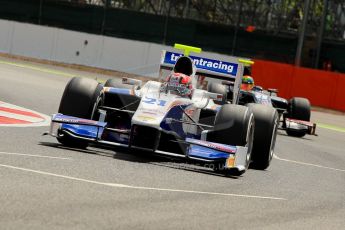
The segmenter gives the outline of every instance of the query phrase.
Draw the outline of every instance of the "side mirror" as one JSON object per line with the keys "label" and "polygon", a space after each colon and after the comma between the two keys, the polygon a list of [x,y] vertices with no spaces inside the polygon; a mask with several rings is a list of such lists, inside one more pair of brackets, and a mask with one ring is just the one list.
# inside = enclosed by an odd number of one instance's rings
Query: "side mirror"
{"label": "side mirror", "polygon": [[278,93],[278,89],[269,88],[268,91],[269,92],[271,92]]}
{"label": "side mirror", "polygon": [[271,94],[269,95],[275,94],[273,95],[277,95],[278,91],[278,89],[277,89],[270,88],[266,90]]}
{"label": "side mirror", "polygon": [[259,91],[259,92],[263,91],[263,87],[259,86],[254,86],[252,90],[255,91]]}
{"label": "side mirror", "polygon": [[142,81],[140,80],[135,79],[131,78],[122,78],[122,83],[125,84],[136,86],[137,86],[141,87],[142,85]]}
{"label": "side mirror", "polygon": [[221,94],[213,93],[209,92],[205,92],[205,96],[209,99],[211,99],[217,101],[222,101],[223,99],[223,95]]}

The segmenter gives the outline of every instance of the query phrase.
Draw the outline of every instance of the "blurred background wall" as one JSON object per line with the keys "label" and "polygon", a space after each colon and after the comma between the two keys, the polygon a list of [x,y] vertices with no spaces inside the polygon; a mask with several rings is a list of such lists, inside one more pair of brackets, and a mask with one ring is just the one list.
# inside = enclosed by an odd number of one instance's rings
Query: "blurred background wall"
{"label": "blurred background wall", "polygon": [[[170,46],[176,42],[202,47],[205,50],[230,55],[243,56],[292,64],[296,63],[296,55],[300,56],[301,61],[300,66],[312,68],[325,69],[325,64],[330,63],[329,69],[333,71],[345,72],[345,14],[345,0],[340,0],[0,0],[0,18],[49,26],[107,36],[155,43]],[[304,39],[299,51],[298,47],[301,35]],[[303,23],[305,18],[305,28]]]}

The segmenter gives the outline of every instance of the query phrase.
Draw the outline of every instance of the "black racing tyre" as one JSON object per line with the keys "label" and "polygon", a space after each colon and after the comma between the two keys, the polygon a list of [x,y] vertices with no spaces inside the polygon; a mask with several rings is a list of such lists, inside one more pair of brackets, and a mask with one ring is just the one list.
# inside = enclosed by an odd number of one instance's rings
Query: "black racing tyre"
{"label": "black racing tyre", "polygon": [[[62,114],[77,117],[79,118],[92,119],[99,103],[101,103],[102,99],[101,93],[102,93],[103,86],[95,80],[91,79],[75,77],[70,80],[66,86],[60,102],[60,104],[58,112]],[[61,136],[56,139],[61,143],[61,144],[72,147],[86,148],[88,144],[87,142],[75,139],[66,135]]]}
{"label": "black racing tyre", "polygon": [[132,88],[132,86],[130,85],[123,84],[117,80],[113,79],[109,79],[105,82],[104,86],[107,87],[122,88]]}
{"label": "black racing tyre", "polygon": [[[306,121],[310,121],[310,116],[311,112],[310,103],[308,99],[299,97],[295,97],[289,100],[288,109],[286,117],[288,118]],[[307,131],[299,130],[294,130],[287,128],[286,133],[290,136],[298,137],[302,137],[306,135]]]}
{"label": "black racing tyre", "polygon": [[218,83],[212,82],[210,82],[207,87],[207,91],[213,93],[221,94],[222,96],[222,101],[214,101],[214,103],[221,105],[225,104],[227,101],[227,86]]}
{"label": "black racing tyre", "polygon": [[248,108],[253,112],[254,116],[255,123],[254,140],[252,154],[252,161],[249,167],[256,169],[263,170],[268,168],[273,157],[276,140],[278,124],[279,124],[279,116],[277,111],[272,107],[266,105],[256,104],[251,103],[247,104]]}
{"label": "black racing tyre", "polygon": [[[209,132],[207,135],[207,141],[237,146],[247,146],[248,148],[246,165],[245,166],[245,170],[241,171],[234,169],[228,170],[224,170],[224,164],[222,167],[222,171],[226,174],[237,176],[241,175],[247,170],[251,160],[251,156],[253,144],[254,132],[254,117],[252,112],[248,108],[243,106],[230,104],[227,104],[222,106],[220,110],[217,114],[215,120],[214,126],[214,130]],[[216,165],[216,170],[219,171],[218,168]]]}

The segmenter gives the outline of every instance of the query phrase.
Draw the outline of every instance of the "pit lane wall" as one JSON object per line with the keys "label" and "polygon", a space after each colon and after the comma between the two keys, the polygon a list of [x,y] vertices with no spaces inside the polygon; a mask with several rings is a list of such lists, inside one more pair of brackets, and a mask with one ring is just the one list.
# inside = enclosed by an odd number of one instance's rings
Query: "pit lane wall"
{"label": "pit lane wall", "polygon": [[257,85],[261,85],[265,88],[274,88],[279,89],[279,95],[286,98],[297,97],[305,97],[309,99],[312,105],[341,111],[345,112],[345,74],[333,72],[316,70],[312,69],[296,67],[288,64],[283,64],[269,61],[255,60],[255,63],[252,69],[252,74]]}

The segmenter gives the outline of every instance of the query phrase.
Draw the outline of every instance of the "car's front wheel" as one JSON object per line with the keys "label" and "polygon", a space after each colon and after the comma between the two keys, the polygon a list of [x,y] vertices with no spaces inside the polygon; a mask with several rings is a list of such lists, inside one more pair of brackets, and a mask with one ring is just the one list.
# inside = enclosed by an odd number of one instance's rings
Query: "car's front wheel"
{"label": "car's front wheel", "polygon": [[272,160],[276,141],[277,131],[278,126],[279,122],[278,117],[278,112],[272,107],[264,105],[258,104],[253,104],[248,104],[249,109],[253,112],[255,120],[254,142],[253,146],[251,168],[263,170],[268,168]]}
{"label": "car's front wheel", "polygon": [[247,170],[249,165],[251,161],[251,157],[253,144],[254,134],[254,117],[252,112],[247,107],[239,105],[227,104],[222,106],[220,110],[217,114],[215,120],[214,126],[214,130],[209,132],[207,136],[207,141],[219,143],[236,146],[244,146],[248,147],[245,165],[244,164],[245,170],[229,169],[225,169],[223,165],[216,165],[217,171],[221,171],[227,174],[238,176],[242,174]]}
{"label": "car's front wheel", "polygon": [[[103,88],[101,84],[96,81],[92,79],[83,78],[75,77],[70,80],[66,86],[60,102],[58,113],[59,113],[80,118],[91,119],[95,116],[98,105],[102,102],[102,97],[101,93]],[[60,130],[59,135],[56,139],[62,144],[71,147],[85,148],[89,145],[86,141],[78,140],[66,135]]]}

